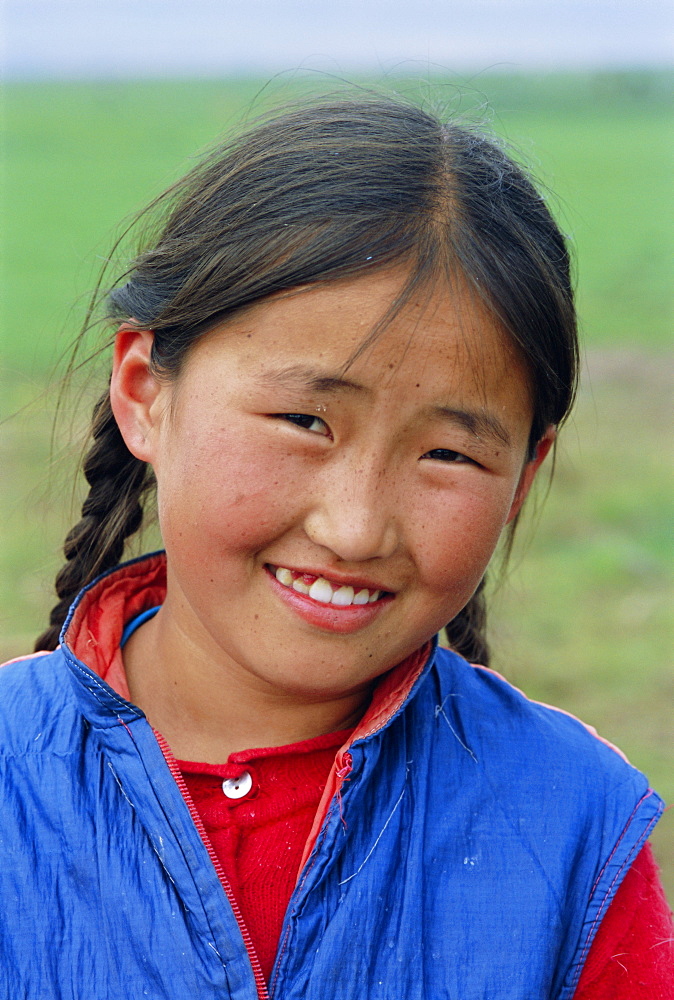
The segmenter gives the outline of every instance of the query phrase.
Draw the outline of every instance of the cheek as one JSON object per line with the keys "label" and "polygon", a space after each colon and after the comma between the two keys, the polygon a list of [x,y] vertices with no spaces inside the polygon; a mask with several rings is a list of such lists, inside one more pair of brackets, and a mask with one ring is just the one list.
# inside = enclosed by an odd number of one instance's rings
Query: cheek
{"label": "cheek", "polygon": [[174,446],[167,452],[161,469],[157,470],[159,519],[165,545],[170,551],[171,541],[190,537],[201,554],[227,549],[253,549],[263,544],[293,521],[301,493],[301,476],[288,454],[273,441],[261,440],[254,433],[233,429],[213,428],[207,433],[186,434],[179,447]]}
{"label": "cheek", "polygon": [[510,489],[499,489],[454,496],[452,503],[436,503],[431,510],[426,511],[416,530],[420,554],[418,561],[425,585],[437,593],[455,597],[464,603],[472,593],[482,577],[504,528],[512,499]]}

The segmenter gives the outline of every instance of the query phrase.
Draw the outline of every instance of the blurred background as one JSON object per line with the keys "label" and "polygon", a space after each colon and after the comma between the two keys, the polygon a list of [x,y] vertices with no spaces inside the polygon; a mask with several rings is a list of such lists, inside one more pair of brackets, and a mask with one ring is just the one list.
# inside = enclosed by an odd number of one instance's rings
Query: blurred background
{"label": "blurred background", "polygon": [[[76,380],[53,432],[64,356],[84,317],[87,296],[124,220],[185,170],[198,150],[264,108],[298,94],[339,90],[347,82],[397,93],[478,121],[509,141],[549,191],[553,208],[574,249],[584,356],[583,382],[575,416],[562,434],[553,486],[531,503],[510,567],[495,590],[491,630],[497,668],[532,697],[561,706],[584,719],[624,750],[669,802],[674,802],[674,726],[671,390],[672,368],[674,165],[672,7],[661,0],[319,0],[6,0],[2,12],[2,366],[0,374],[0,660],[27,652],[46,623],[62,537],[76,518],[82,491],[71,486],[82,427],[109,365],[107,358]],[[674,811],[667,813],[653,837],[670,898],[674,901]]]}

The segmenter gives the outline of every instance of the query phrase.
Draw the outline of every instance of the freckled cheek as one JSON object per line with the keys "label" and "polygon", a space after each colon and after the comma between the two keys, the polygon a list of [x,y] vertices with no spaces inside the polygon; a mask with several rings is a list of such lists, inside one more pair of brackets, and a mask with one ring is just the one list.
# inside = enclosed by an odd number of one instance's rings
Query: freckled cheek
{"label": "freckled cheek", "polygon": [[261,446],[259,440],[239,435],[218,435],[217,439],[171,456],[165,477],[159,475],[158,503],[160,524],[167,549],[173,538],[193,537],[197,547],[211,551],[215,549],[246,550],[261,546],[289,528],[297,514],[303,478],[295,462],[280,448],[268,443]]}
{"label": "freckled cheek", "polygon": [[509,507],[501,496],[485,498],[467,498],[450,506],[439,506],[427,514],[418,530],[420,556],[417,561],[426,585],[437,591],[463,595],[467,590],[466,599],[480,580],[497,544],[505,523]]}

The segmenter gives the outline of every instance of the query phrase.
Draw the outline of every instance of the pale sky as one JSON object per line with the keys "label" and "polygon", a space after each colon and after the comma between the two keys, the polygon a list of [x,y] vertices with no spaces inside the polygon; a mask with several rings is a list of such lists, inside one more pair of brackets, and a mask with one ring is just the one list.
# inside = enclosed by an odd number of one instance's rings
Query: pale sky
{"label": "pale sky", "polygon": [[94,77],[220,75],[305,68],[333,72],[360,70],[390,71],[400,66],[413,72],[657,66],[671,65],[674,52],[674,7],[669,0],[5,0],[2,10],[4,76],[11,77]]}

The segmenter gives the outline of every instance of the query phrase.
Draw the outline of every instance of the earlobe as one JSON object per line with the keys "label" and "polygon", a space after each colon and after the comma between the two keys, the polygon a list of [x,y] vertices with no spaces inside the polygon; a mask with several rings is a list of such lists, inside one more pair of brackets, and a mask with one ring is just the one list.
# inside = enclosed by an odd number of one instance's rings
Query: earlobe
{"label": "earlobe", "polygon": [[162,386],[153,372],[151,364],[151,354],[154,336],[151,331],[135,329],[123,324],[116,334],[110,390],[111,407],[123,438],[130,452],[136,457],[147,462],[152,462],[154,457],[154,434],[157,418],[157,402]]}
{"label": "earlobe", "polygon": [[536,445],[534,457],[526,463],[523,469],[506,523],[510,523],[518,514],[530,490],[537,472],[550,450],[556,438],[556,426],[550,425]]}

